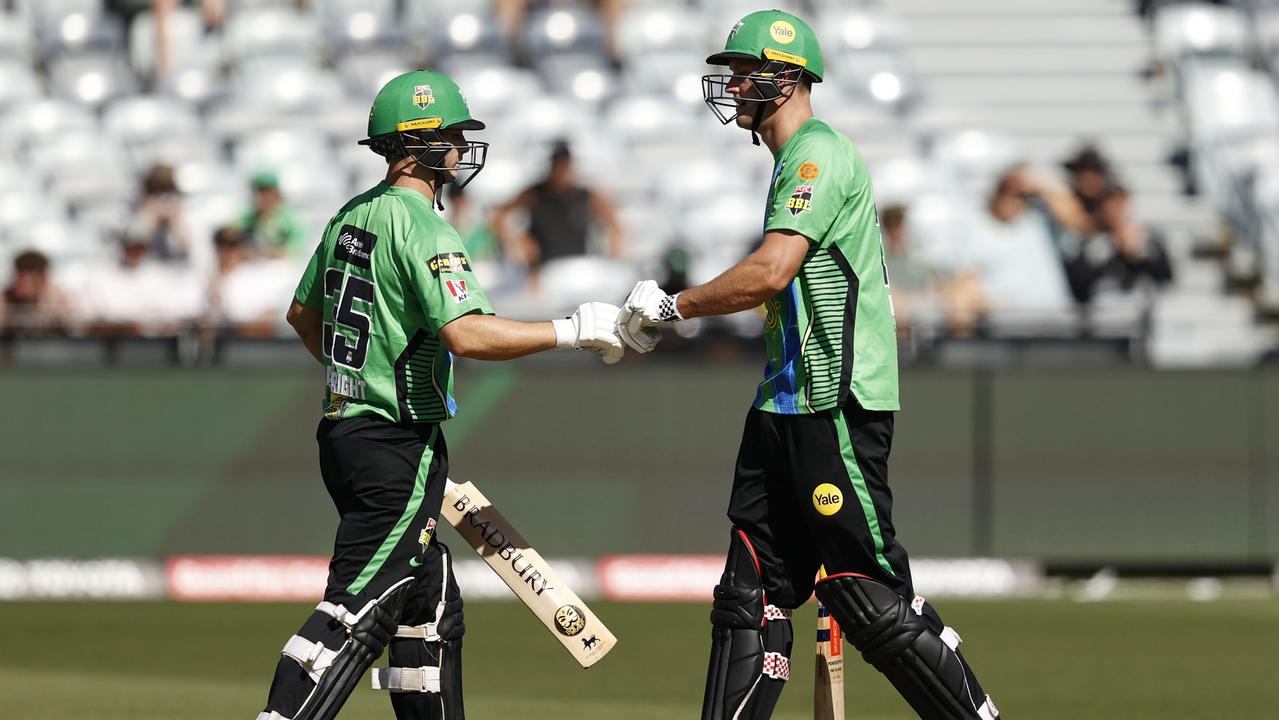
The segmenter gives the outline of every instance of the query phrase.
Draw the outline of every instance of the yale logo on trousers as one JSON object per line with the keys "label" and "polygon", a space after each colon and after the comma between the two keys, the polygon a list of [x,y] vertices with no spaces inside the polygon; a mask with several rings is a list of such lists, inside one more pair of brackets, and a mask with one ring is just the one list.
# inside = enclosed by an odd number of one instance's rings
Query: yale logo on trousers
{"label": "yale logo on trousers", "polygon": [[817,512],[825,516],[835,515],[842,508],[843,500],[842,493],[835,485],[828,483],[822,483],[814,489],[812,497],[813,504]]}

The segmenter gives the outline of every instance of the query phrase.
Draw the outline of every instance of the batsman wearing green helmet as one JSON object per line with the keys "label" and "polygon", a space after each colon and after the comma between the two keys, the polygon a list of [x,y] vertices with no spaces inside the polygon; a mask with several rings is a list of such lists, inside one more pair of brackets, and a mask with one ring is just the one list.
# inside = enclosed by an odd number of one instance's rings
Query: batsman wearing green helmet
{"label": "batsman wearing green helmet", "polygon": [[733,525],[725,571],[714,591],[712,646],[702,718],[708,720],[769,718],[789,674],[792,611],[816,592],[865,659],[883,673],[919,715],[928,720],[992,720],[1000,716],[959,651],[959,637],[913,589],[908,556],[894,534],[887,469],[895,413],[899,408],[895,325],[873,191],[865,164],[850,139],[813,116],[809,92],[824,76],[823,58],[814,33],[799,17],[777,10],[749,13],[732,28],[723,50],[707,58],[710,65],[728,65],[729,73],[703,77],[704,99],[721,121],[747,129],[773,153],[775,165],[764,213],[762,246],[711,282],[670,296],[651,280],[639,283],[624,303],[620,331],[627,344],[644,353],[656,344],[645,331],[680,319],[737,312],[764,305],[767,364],[743,433],[728,510]]}
{"label": "batsman wearing green helmet", "polygon": [[399,720],[462,720],[463,714],[461,677],[462,601],[452,574],[449,550],[434,537],[449,466],[442,425],[460,411],[453,394],[454,356],[501,361],[555,348],[592,349],[610,363],[620,360],[624,347],[615,332],[618,308],[602,303],[585,303],[569,318],[536,324],[495,317],[458,234],[435,213],[445,183],[467,184],[484,166],[488,144],[466,139],[465,132],[482,130],[456,84],[442,73],[421,70],[394,77],[378,93],[369,115],[368,138],[359,142],[387,160],[386,180],[347,202],[331,219],[297,287],[287,318],[311,354],[324,366],[327,387],[317,434],[321,474],[340,517],[323,601],[284,647],[261,720],[331,720],[377,657],[389,646],[390,666],[373,671],[374,688],[387,689]]}

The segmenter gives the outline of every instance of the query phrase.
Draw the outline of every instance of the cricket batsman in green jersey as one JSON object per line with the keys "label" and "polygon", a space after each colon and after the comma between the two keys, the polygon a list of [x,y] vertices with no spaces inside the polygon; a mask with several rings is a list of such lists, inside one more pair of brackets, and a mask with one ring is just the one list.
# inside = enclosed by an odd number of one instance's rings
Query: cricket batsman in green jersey
{"label": "cricket batsman in green jersey", "polygon": [[325,366],[327,390],[317,434],[322,478],[340,516],[324,599],[283,649],[261,720],[332,720],[367,669],[389,645],[390,666],[374,670],[373,687],[388,690],[398,720],[462,720],[461,648],[463,604],[451,570],[450,552],[434,535],[449,466],[442,424],[459,412],[453,385],[454,356],[500,361],[556,348],[591,349],[611,363],[619,360],[625,347],[615,334],[619,308],[601,303],[584,303],[569,319],[527,324],[495,316],[457,233],[435,213],[444,183],[466,184],[485,165],[487,143],[466,140],[465,133],[485,128],[471,114],[457,85],[442,73],[421,70],[394,77],[379,92],[369,113],[367,147],[387,160],[386,180],[348,202],[329,222],[298,286],[287,319],[312,355]]}
{"label": "cricket batsman in green jersey", "polygon": [[814,32],[799,18],[777,10],[750,13],[733,27],[723,50],[707,58],[710,65],[728,65],[729,73],[703,77],[705,101],[722,121],[748,130],[773,153],[775,164],[764,213],[762,245],[744,260],[706,284],[670,296],[650,280],[639,283],[623,305],[621,333],[625,342],[643,353],[656,344],[649,335],[634,337],[642,329],[693,317],[732,313],[764,305],[767,358],[764,377],[747,417],[728,510],[733,526],[725,571],[714,593],[712,647],[702,716],[704,720],[769,718],[789,673],[792,610],[816,593],[866,660],[884,674],[921,718],[929,720],[992,720],[1000,716],[959,651],[959,637],[913,589],[907,552],[894,536],[887,471],[895,411],[899,409],[895,326],[874,197],[865,163],[850,140],[811,114],[810,91],[823,77],[823,59]]}

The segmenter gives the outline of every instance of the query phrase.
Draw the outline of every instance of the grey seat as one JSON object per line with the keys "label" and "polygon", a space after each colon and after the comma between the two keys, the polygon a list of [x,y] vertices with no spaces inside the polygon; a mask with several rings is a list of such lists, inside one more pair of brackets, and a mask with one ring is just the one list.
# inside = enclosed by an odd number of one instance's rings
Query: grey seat
{"label": "grey seat", "polygon": [[39,80],[27,62],[16,60],[5,60],[0,62],[0,109],[14,104],[26,103],[40,97],[42,93]]}
{"label": "grey seat", "polygon": [[49,64],[49,89],[53,96],[95,107],[135,92],[137,84],[121,55],[109,52],[70,55],[58,57]]}
{"label": "grey seat", "polygon": [[317,63],[320,59],[322,34],[318,18],[313,14],[290,8],[269,7],[230,14],[224,30],[223,41],[226,57],[232,64],[263,57],[294,59],[305,62]]}
{"label": "grey seat", "polygon": [[[173,68],[184,68],[203,64],[215,41],[206,36],[203,20],[197,10],[192,8],[178,7],[171,10],[167,20],[166,32],[168,37],[170,61]],[[131,65],[141,75],[151,75],[156,69],[157,34],[156,17],[147,10],[135,16],[128,29],[128,49]]]}
{"label": "grey seat", "polygon": [[523,33],[523,46],[530,57],[538,59],[565,54],[581,54],[602,55],[604,48],[604,28],[597,15],[582,7],[557,5],[538,10],[529,14]]}
{"label": "grey seat", "polygon": [[88,53],[121,52],[125,45],[125,30],[119,18],[99,11],[81,10],[58,16],[51,15],[37,25],[37,34],[40,39],[41,54],[46,58]]}

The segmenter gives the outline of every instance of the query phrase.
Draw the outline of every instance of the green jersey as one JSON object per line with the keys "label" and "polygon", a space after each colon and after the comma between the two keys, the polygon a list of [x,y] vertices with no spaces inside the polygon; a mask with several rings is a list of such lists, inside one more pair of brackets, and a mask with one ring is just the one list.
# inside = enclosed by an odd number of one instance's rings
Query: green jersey
{"label": "green jersey", "polygon": [[263,215],[252,209],[244,213],[236,224],[238,228],[252,235],[257,246],[264,249],[282,251],[291,254],[304,252],[303,246],[307,233],[304,222],[299,214],[292,207],[280,206],[267,214]]}
{"label": "green jersey", "polygon": [[850,396],[866,410],[899,410],[895,325],[874,197],[865,163],[849,139],[819,120],[811,117],[777,152],[766,212],[765,231],[788,230],[803,234],[811,243],[798,273],[789,286],[766,302],[765,333],[768,361],[754,405],[762,411],[785,414],[813,413],[844,405]]}
{"label": "green jersey", "polygon": [[328,391],[324,407],[325,416],[334,419],[374,414],[395,422],[441,422],[457,414],[457,405],[453,398],[453,355],[439,342],[439,329],[460,316],[473,313],[492,314],[491,305],[475,279],[462,242],[455,230],[438,217],[428,199],[418,192],[383,183],[349,201],[329,222],[294,295],[299,303],[321,310],[324,320],[322,341]]}

